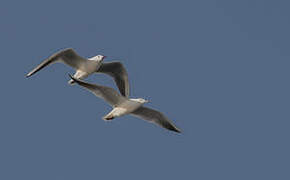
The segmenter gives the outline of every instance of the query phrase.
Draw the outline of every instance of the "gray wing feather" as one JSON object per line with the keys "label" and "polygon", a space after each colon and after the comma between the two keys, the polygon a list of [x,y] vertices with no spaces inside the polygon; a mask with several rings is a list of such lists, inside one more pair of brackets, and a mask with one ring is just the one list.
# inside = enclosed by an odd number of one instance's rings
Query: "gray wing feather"
{"label": "gray wing feather", "polygon": [[181,132],[166,116],[162,113],[153,109],[142,106],[141,107],[131,113],[134,116],[136,116],[142,119],[149,120],[147,121],[155,123],[158,125],[169,130],[174,131],[179,133]]}
{"label": "gray wing feather", "polygon": [[95,84],[88,83],[73,77],[74,76],[69,75],[71,79],[72,79],[79,85],[90,91],[98,97],[103,99],[112,106],[115,106],[123,102],[126,98],[120,95],[117,91],[112,88],[104,86],[102,86]]}
{"label": "gray wing feather", "polygon": [[86,60],[78,55],[73,49],[69,48],[60,51],[52,55],[36,67],[26,75],[26,77],[30,77],[31,76],[45,67],[56,62],[62,62],[76,69],[77,69],[81,66],[79,65],[86,62]]}
{"label": "gray wing feather", "polygon": [[73,50],[74,49],[69,48],[67,49],[66,49],[58,53],[57,55],[59,59],[59,60],[68,65],[74,68],[75,69],[80,69],[82,64],[83,64],[87,62],[87,59],[80,56]]}
{"label": "gray wing feather", "polygon": [[129,97],[129,90],[130,92],[129,85],[128,74],[124,66],[119,62],[106,62],[108,63],[103,63],[97,71],[97,72],[104,73],[113,77],[122,95],[126,97]]}

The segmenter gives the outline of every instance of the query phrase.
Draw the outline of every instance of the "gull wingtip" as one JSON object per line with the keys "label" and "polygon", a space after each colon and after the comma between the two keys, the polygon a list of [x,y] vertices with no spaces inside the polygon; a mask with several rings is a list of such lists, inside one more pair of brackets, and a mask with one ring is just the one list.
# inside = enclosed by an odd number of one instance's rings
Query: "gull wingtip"
{"label": "gull wingtip", "polygon": [[182,133],[180,129],[176,128],[174,128],[173,131],[177,133]]}
{"label": "gull wingtip", "polygon": [[75,82],[79,84],[80,82],[80,80],[74,77],[70,74],[67,75],[71,78],[72,81],[69,81],[69,85],[70,83],[71,85],[75,83]]}
{"label": "gull wingtip", "polygon": [[27,73],[25,77],[27,78],[31,76],[33,74],[30,72],[28,73]]}
{"label": "gull wingtip", "polygon": [[74,77],[70,74],[68,74],[70,78],[74,81],[77,81],[77,78]]}
{"label": "gull wingtip", "polygon": [[72,79],[73,79],[72,75],[68,73],[68,76]]}

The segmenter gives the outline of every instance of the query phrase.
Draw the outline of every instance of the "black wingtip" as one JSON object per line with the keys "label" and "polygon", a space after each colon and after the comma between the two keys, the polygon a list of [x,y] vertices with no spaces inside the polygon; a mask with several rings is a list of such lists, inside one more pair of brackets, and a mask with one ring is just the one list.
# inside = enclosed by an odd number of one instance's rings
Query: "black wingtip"
{"label": "black wingtip", "polygon": [[79,85],[83,84],[83,82],[77,78],[74,77],[70,74],[68,74],[69,76],[73,81],[73,83],[71,85],[75,83],[79,84]]}
{"label": "black wingtip", "polygon": [[174,129],[170,129],[173,131],[177,133],[181,133],[181,131],[179,129],[175,128]]}
{"label": "black wingtip", "polygon": [[78,82],[79,81],[70,74],[68,74],[70,78],[74,81]]}
{"label": "black wingtip", "polygon": [[172,124],[171,124],[166,128],[169,130],[173,131],[177,133],[181,133],[181,130],[176,127]]}
{"label": "black wingtip", "polygon": [[70,78],[74,80],[74,79],[72,75],[68,73],[68,75]]}
{"label": "black wingtip", "polygon": [[32,75],[30,71],[27,75],[26,73],[26,78],[30,77]]}

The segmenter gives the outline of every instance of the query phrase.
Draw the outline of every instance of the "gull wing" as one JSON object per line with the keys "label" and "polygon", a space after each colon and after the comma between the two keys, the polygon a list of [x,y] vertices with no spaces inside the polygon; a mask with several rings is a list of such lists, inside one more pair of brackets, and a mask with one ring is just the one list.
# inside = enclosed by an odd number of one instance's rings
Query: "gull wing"
{"label": "gull wing", "polygon": [[129,97],[129,90],[130,92],[129,85],[128,74],[124,66],[119,62],[109,62],[105,63],[102,63],[100,67],[97,71],[97,72],[104,73],[113,77],[122,95],[126,97]]}
{"label": "gull wing", "polygon": [[180,133],[181,133],[181,131],[162,113],[156,110],[142,106],[141,107],[131,113],[132,115],[156,124],[160,126],[169,130],[174,131]]}
{"label": "gull wing", "polygon": [[121,95],[115,90],[112,88],[95,84],[88,83],[73,77],[74,76],[69,75],[71,79],[73,79],[75,82],[76,83],[81,86],[88,90],[98,97],[104,100],[112,106],[114,107],[119,104],[120,104],[127,99]]}
{"label": "gull wing", "polygon": [[49,65],[57,62],[61,62],[70,66],[74,68],[75,69],[80,69],[82,64],[86,63],[86,59],[83,58],[76,53],[73,49],[69,48],[68,49],[62,50],[52,55],[41,63],[26,75],[26,77],[30,77],[31,76],[45,67]]}

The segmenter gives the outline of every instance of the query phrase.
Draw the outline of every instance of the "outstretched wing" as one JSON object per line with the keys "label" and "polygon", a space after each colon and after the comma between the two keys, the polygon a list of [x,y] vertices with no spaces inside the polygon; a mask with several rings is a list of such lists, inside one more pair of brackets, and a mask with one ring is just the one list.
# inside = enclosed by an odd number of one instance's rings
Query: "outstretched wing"
{"label": "outstretched wing", "polygon": [[86,60],[77,54],[73,49],[69,48],[60,51],[52,55],[36,67],[26,75],[26,77],[30,77],[31,76],[45,67],[56,62],[61,62],[66,64],[74,68],[75,69],[80,69],[81,65],[82,64],[86,62]]}
{"label": "outstretched wing", "polygon": [[98,72],[107,74],[113,77],[122,95],[126,97],[129,97],[129,90],[130,92],[129,85],[128,74],[124,66],[119,62],[109,62],[105,63],[102,63],[100,67],[97,71]]}
{"label": "outstretched wing", "polygon": [[121,95],[115,90],[112,88],[104,86],[102,86],[95,84],[88,83],[73,77],[74,76],[69,75],[71,79],[73,79],[75,83],[76,83],[81,86],[90,91],[95,95],[98,97],[103,99],[113,107],[123,102],[123,101],[127,99]]}
{"label": "outstretched wing", "polygon": [[149,120],[147,121],[155,123],[158,125],[169,130],[174,131],[180,133],[182,132],[167,118],[167,117],[160,112],[153,109],[148,108],[143,106],[141,106],[141,107],[131,113],[134,116],[136,116],[142,119]]}

